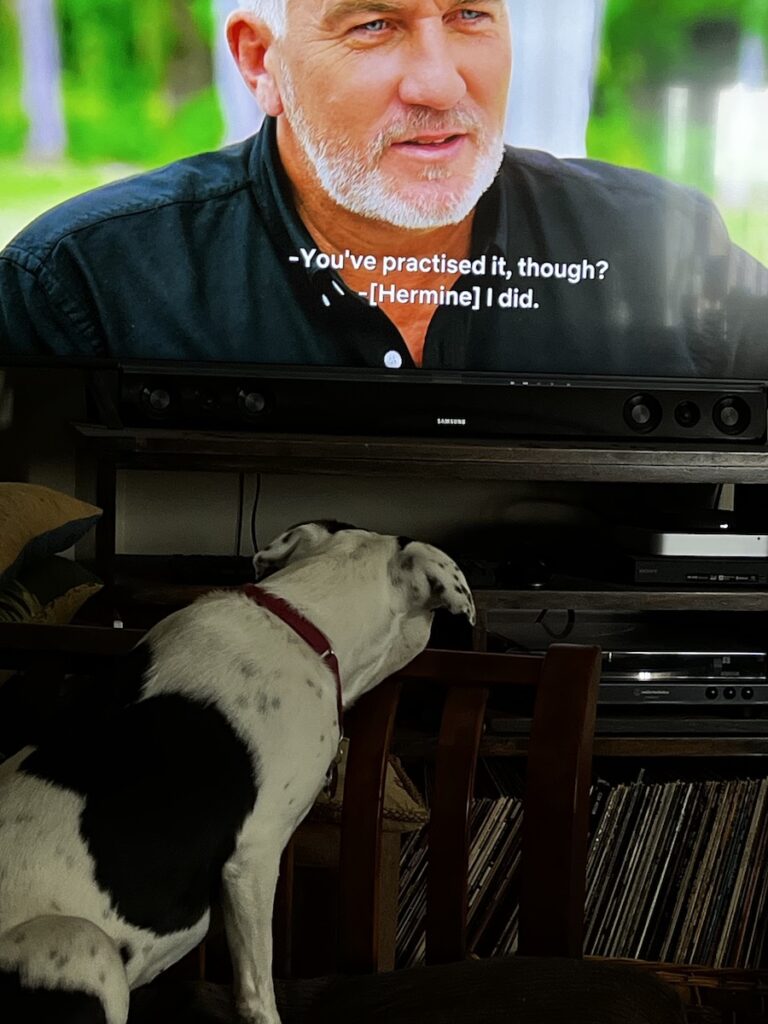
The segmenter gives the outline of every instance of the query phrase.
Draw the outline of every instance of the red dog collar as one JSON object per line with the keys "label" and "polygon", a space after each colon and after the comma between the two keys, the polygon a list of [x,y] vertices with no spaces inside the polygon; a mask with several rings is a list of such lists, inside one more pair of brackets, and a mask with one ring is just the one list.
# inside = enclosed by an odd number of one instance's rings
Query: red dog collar
{"label": "red dog collar", "polygon": [[340,672],[337,657],[327,637],[296,609],[283,599],[253,584],[247,584],[242,588],[245,595],[280,618],[326,662],[334,675],[336,686],[337,709],[339,730],[343,736],[343,708]]}

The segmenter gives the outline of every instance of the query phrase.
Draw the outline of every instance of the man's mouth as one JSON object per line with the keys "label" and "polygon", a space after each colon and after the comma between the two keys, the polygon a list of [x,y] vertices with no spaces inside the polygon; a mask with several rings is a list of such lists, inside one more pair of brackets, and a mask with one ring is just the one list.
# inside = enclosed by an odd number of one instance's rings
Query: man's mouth
{"label": "man's mouth", "polygon": [[467,137],[465,133],[426,133],[399,141],[393,144],[392,148],[398,151],[418,154],[439,156],[451,154],[460,147],[462,143]]}

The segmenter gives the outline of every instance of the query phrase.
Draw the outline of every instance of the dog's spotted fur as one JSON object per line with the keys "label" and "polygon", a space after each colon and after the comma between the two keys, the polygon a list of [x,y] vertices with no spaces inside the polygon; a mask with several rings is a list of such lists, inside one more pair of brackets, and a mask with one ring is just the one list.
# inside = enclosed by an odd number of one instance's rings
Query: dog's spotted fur
{"label": "dog's spotted fur", "polygon": [[[250,1024],[279,1024],[271,982],[271,913],[281,850],[319,792],[340,740],[334,679],[326,664],[281,620],[239,593],[218,591],[160,622],[122,668],[120,688],[131,700],[95,728],[91,724],[39,749],[28,748],[0,766],[0,1013],[9,1024],[40,1020],[126,1024],[130,989],[146,983],[195,946],[207,932],[211,889],[221,883],[227,935],[233,961],[238,1008]],[[257,575],[329,637],[339,659],[345,707],[412,658],[427,644],[433,610],[441,606],[474,620],[474,607],[465,579],[452,561],[430,545],[327,522],[294,526],[253,558]]]}

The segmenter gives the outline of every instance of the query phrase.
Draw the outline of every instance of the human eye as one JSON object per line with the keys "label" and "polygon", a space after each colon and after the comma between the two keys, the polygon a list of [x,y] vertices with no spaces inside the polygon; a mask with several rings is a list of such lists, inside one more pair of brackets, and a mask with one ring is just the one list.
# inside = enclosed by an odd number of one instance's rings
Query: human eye
{"label": "human eye", "polygon": [[388,45],[396,36],[397,24],[387,17],[380,17],[358,22],[347,29],[346,36],[348,44],[354,49],[368,49]]}
{"label": "human eye", "polygon": [[461,25],[472,26],[483,24],[491,20],[491,15],[486,11],[461,7],[452,13],[452,18]]}
{"label": "human eye", "polygon": [[354,26],[351,33],[360,37],[366,37],[370,38],[384,34],[392,27],[391,22],[383,18],[378,18]]}

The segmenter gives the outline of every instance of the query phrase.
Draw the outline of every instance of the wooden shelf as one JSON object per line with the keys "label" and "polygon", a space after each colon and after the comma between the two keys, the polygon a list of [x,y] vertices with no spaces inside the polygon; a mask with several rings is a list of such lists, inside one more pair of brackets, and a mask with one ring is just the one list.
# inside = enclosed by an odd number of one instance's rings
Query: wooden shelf
{"label": "wooden shelf", "polygon": [[[702,611],[768,612],[768,589],[746,588],[724,590],[660,589],[626,586],[604,588],[586,581],[583,586],[515,589],[472,588],[477,610],[482,615],[515,610],[562,610],[587,608],[591,611]],[[225,556],[149,556],[115,555],[113,562],[116,583],[135,599],[158,604],[177,604],[191,601],[209,589],[240,585],[251,577],[250,559]],[[186,563],[194,563],[194,575]]]}
{"label": "wooden shelf", "polygon": [[[726,444],[701,448],[669,445],[503,441],[214,432],[143,428],[114,430],[83,424],[76,426],[79,454],[97,465],[98,502],[105,510],[97,531],[97,557],[119,580],[121,561],[114,551],[116,474],[119,469],[248,471],[300,474],[336,474],[357,477],[409,477],[421,480],[575,481],[595,483],[768,483],[768,449]],[[585,608],[594,611],[768,612],[768,588],[719,590],[634,587],[557,577],[549,588],[474,589],[482,634],[490,611]],[[757,735],[597,735],[595,755],[610,757],[768,757],[768,737],[756,729]],[[178,583],[162,574],[152,580],[127,581],[126,593],[156,606],[193,599],[206,585],[205,576]],[[514,756],[525,751],[525,738],[488,736],[482,741],[484,755]],[[415,738],[404,745],[418,748]]]}
{"label": "wooden shelf", "polygon": [[[598,736],[594,739],[594,756],[616,758],[667,758],[682,757],[721,758],[764,757],[768,755],[768,736],[714,736],[701,737],[679,736]],[[480,757],[518,757],[527,755],[528,739],[524,736],[485,736],[481,742]],[[434,756],[436,744],[434,740],[401,735],[396,737],[394,751],[399,757],[406,759],[417,759]]]}
{"label": "wooden shelf", "polygon": [[713,590],[683,589],[655,589],[627,587],[602,588],[598,585],[588,584],[583,587],[568,589],[539,587],[514,590],[490,589],[477,589],[473,591],[477,608],[485,613],[509,610],[542,609],[561,610],[587,608],[591,611],[650,611],[655,610],[678,611],[768,611],[768,589],[752,588]]}
{"label": "wooden shelf", "polygon": [[150,469],[253,471],[284,473],[412,477],[433,479],[620,482],[735,483],[768,483],[768,450],[756,446],[658,447],[637,444],[533,442],[482,440],[304,435],[212,432],[150,428],[112,429],[79,423],[75,428],[81,449],[113,460],[118,467]]}

